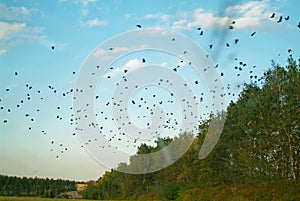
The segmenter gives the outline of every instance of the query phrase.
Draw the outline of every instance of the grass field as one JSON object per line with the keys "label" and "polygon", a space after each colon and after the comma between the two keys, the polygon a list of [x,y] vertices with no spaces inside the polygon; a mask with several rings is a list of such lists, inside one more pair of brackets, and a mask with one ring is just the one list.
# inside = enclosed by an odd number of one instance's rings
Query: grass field
{"label": "grass field", "polygon": [[[74,199],[56,199],[47,198],[31,197],[12,197],[0,196],[0,201],[69,201]],[[82,199],[75,199],[77,201],[83,201]],[[87,200],[83,200],[85,201]]]}

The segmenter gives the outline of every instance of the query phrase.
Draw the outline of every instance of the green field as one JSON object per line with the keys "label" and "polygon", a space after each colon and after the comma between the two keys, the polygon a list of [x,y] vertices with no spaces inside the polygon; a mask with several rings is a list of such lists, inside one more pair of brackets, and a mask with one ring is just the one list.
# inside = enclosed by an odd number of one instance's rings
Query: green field
{"label": "green field", "polygon": [[[0,201],[69,201],[74,199],[57,199],[47,198],[31,197],[12,197],[0,196]],[[81,199],[76,199],[76,201],[84,201]]]}

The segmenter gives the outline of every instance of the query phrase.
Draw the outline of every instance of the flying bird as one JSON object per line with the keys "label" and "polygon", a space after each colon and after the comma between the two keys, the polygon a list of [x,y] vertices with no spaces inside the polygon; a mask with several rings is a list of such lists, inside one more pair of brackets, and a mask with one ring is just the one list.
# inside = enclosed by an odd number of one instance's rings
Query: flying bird
{"label": "flying bird", "polygon": [[256,32],[254,32],[250,34],[252,35],[250,36],[254,36],[256,33]]}
{"label": "flying bird", "polygon": [[54,50],[55,48],[55,46],[51,46],[51,49]]}
{"label": "flying bird", "polygon": [[289,20],[290,16],[288,16],[286,17],[285,18],[286,21]]}
{"label": "flying bird", "polygon": [[271,17],[270,15],[270,18],[274,18],[275,17],[275,13],[272,13]]}
{"label": "flying bird", "polygon": [[135,25],[137,26],[135,27],[142,28],[142,26],[138,24],[139,25]]}
{"label": "flying bird", "polygon": [[282,16],[280,16],[279,20],[276,22],[278,23],[282,22]]}

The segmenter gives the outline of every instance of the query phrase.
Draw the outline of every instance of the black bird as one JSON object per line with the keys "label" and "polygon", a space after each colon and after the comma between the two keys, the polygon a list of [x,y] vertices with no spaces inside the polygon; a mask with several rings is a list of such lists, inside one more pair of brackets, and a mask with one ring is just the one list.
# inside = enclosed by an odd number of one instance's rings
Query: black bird
{"label": "black bird", "polygon": [[15,72],[15,75],[18,75],[18,72]]}
{"label": "black bird", "polygon": [[233,29],[235,28],[231,25],[227,28],[229,29]]}
{"label": "black bird", "polygon": [[278,23],[282,22],[282,16],[280,16],[279,20],[276,22]]}
{"label": "black bird", "polygon": [[210,43],[209,48],[212,49],[213,45],[211,44]]}
{"label": "black bird", "polygon": [[55,48],[55,46],[51,46],[51,49],[54,50]]}
{"label": "black bird", "polygon": [[290,49],[288,49],[288,53],[289,53],[293,50]]}
{"label": "black bird", "polygon": [[239,39],[236,39],[234,41],[236,45],[238,43]]}
{"label": "black bird", "polygon": [[253,36],[257,33],[255,32],[254,32],[250,35]]}
{"label": "black bird", "polygon": [[300,21],[299,24],[297,26],[300,30]]}
{"label": "black bird", "polygon": [[135,27],[142,28],[142,26],[138,24],[139,25],[135,25],[137,26]]}
{"label": "black bird", "polygon": [[289,21],[289,16],[285,17],[286,22],[288,19]]}
{"label": "black bird", "polygon": [[226,43],[226,47],[229,47],[230,46],[229,43]]}
{"label": "black bird", "polygon": [[197,30],[201,30],[201,27],[198,27]]}
{"label": "black bird", "polygon": [[275,17],[275,13],[272,13],[271,17],[270,15],[270,18],[274,18]]}
{"label": "black bird", "polygon": [[142,61],[144,64],[146,62],[145,58],[143,58]]}
{"label": "black bird", "polygon": [[203,31],[202,32],[201,30],[200,35],[203,35]]}

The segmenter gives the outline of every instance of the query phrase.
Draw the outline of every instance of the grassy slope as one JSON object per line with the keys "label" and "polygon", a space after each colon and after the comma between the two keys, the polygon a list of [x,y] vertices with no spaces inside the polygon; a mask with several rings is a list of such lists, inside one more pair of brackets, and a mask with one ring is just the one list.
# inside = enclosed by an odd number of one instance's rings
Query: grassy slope
{"label": "grassy slope", "polygon": [[[69,201],[73,199],[55,199],[47,198],[31,197],[12,197],[0,196],[0,201]],[[85,201],[87,200],[77,199],[75,200],[78,201]]]}

